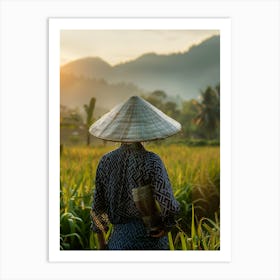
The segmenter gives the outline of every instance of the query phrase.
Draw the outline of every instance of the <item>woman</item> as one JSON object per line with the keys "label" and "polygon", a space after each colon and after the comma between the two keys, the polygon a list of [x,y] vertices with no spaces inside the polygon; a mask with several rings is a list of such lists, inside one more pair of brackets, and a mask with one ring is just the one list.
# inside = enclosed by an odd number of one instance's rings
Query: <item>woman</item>
{"label": "woman", "polygon": [[[166,234],[174,222],[174,218],[179,210],[179,205],[174,197],[165,167],[159,156],[146,150],[140,142],[166,138],[180,131],[181,125],[140,97],[134,96],[123,103],[118,105],[102,117],[90,127],[90,133],[99,138],[105,140],[121,142],[121,147],[103,156],[98,165],[96,176],[94,196],[91,213],[92,221],[92,230],[98,233],[100,249],[119,250],[161,250],[168,249],[168,240]],[[113,231],[106,245],[104,239],[104,234],[108,229],[109,223],[113,224]]]}

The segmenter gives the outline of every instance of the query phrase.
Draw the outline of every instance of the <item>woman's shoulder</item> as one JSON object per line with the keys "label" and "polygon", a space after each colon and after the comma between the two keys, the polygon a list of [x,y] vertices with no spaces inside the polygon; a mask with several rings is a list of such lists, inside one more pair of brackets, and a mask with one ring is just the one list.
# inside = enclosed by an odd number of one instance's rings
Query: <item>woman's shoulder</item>
{"label": "woman's shoulder", "polygon": [[162,162],[162,161],[159,155],[151,151],[146,151],[148,155],[149,159],[157,162]]}
{"label": "woman's shoulder", "polygon": [[104,161],[109,160],[114,157],[118,156],[120,152],[119,148],[116,149],[108,152],[102,156],[101,161]]}

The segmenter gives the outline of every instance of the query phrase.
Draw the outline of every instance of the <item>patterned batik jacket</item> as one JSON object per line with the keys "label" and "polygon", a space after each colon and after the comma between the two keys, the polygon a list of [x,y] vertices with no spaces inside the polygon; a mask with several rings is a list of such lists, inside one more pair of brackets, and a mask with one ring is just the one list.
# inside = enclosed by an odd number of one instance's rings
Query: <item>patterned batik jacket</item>
{"label": "patterned batik jacket", "polygon": [[98,165],[96,175],[95,187],[91,213],[92,221],[92,230],[96,232],[106,231],[109,223],[116,224],[121,224],[126,223],[133,219],[140,217],[140,214],[134,203],[132,195],[132,188],[134,188],[149,184],[151,185],[156,200],[160,206],[163,223],[166,228],[171,227],[174,223],[174,218],[179,210],[179,204],[175,199],[172,191],[170,181],[165,167],[159,156],[152,152],[148,151],[138,142],[133,144],[123,144],[117,149],[103,156]]}

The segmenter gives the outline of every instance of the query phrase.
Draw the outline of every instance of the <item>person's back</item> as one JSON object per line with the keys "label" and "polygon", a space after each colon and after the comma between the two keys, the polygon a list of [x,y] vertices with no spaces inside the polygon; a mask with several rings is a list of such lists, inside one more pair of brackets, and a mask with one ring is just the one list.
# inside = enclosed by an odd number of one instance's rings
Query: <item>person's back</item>
{"label": "person's back", "polygon": [[[165,168],[159,156],[151,152],[145,150],[143,146],[139,143],[133,144],[124,144],[119,148],[103,156],[98,167],[96,177],[96,187],[93,204],[92,208],[96,218],[103,222],[103,227],[106,228],[108,221],[103,218],[106,214],[110,222],[116,227],[124,227],[125,224],[130,224],[130,232],[134,226],[134,231],[141,231],[142,242],[145,230],[139,210],[136,206],[132,196],[132,189],[150,184],[155,198],[159,203],[161,210],[162,222],[165,227],[169,227],[174,221],[174,215],[179,211],[179,206],[173,195],[168,176]],[[146,236],[146,242],[143,244],[138,242],[139,236],[134,232],[134,238],[130,238],[130,244],[127,237],[122,241],[117,238],[113,238],[109,244],[109,248],[121,246],[124,247],[124,242],[127,249],[147,249],[147,245],[151,249],[167,249],[167,242],[166,237],[157,239]],[[95,230],[102,229],[95,226]],[[114,240],[114,246],[111,245]]]}

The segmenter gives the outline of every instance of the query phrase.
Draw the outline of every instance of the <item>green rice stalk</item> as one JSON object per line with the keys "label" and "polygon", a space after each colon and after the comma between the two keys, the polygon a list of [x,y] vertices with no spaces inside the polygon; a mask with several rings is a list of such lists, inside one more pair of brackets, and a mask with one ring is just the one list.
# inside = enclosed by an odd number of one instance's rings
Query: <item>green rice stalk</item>
{"label": "green rice stalk", "polygon": [[170,250],[175,250],[174,245],[172,238],[172,236],[171,232],[168,232],[168,236],[169,246]]}
{"label": "green rice stalk", "polygon": [[183,233],[181,232],[179,233],[180,237],[182,246],[182,250],[187,250],[187,246],[185,238]]}

